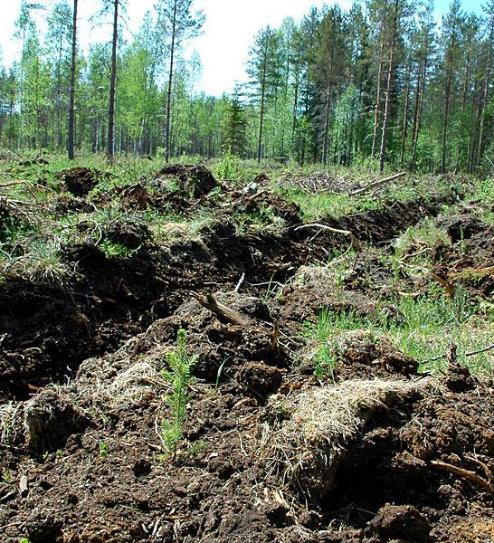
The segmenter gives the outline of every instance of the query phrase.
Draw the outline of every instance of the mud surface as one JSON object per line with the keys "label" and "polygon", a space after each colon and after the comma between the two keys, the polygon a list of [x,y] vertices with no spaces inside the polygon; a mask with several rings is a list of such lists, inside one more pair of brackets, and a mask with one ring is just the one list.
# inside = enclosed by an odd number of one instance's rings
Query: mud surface
{"label": "mud surface", "polygon": [[[313,321],[322,310],[372,315],[379,300],[359,274],[339,286],[334,278],[314,271],[332,250],[348,250],[349,240],[346,236],[310,228],[296,229],[303,222],[297,207],[268,192],[255,196],[233,195],[232,210],[256,214],[267,207],[287,224],[279,234],[240,235],[228,219],[214,226],[201,242],[187,241],[165,248],[155,243],[146,226],[116,222],[101,235],[113,243],[121,243],[133,249],[131,257],[108,257],[98,246],[87,244],[64,247],[63,258],[76,272],[70,284],[48,285],[13,279],[0,286],[0,417],[0,530],[2,542],[13,543],[26,536],[31,543],[186,542],[292,543],[485,542],[494,535],[492,477],[494,466],[494,390],[492,382],[473,377],[463,368],[452,366],[448,375],[439,379],[417,374],[418,363],[395,348],[360,332],[350,332],[341,347],[335,383],[373,379],[417,385],[416,392],[389,400],[365,415],[361,429],[341,444],[344,452],[324,492],[309,496],[267,456],[265,434],[290,414],[273,415],[273,404],[321,387],[307,352],[303,323]],[[386,245],[403,230],[458,198],[455,194],[403,203],[385,201],[380,209],[326,222],[328,226],[350,231],[369,252],[360,260],[369,270],[373,265],[372,249]],[[174,459],[164,459],[159,427],[169,413],[164,397],[169,387],[160,373],[180,327],[187,331],[188,349],[198,355],[184,430],[184,441]],[[435,266],[458,270],[487,265],[492,255],[492,231],[468,222],[468,236],[457,240],[457,223],[450,223],[452,246],[437,248]],[[199,169],[184,168],[160,174],[179,176],[193,199],[207,195],[216,185]],[[214,294],[216,301],[244,318],[240,326],[207,310],[191,294]],[[130,208],[152,208],[155,196],[141,184],[119,194]],[[491,292],[490,275],[474,285],[484,294]],[[81,200],[59,201],[60,209],[78,209]],[[459,243],[470,245],[470,256],[461,256]],[[389,318],[399,320],[401,315],[389,304]],[[384,283],[389,275],[383,272],[378,280]]]}

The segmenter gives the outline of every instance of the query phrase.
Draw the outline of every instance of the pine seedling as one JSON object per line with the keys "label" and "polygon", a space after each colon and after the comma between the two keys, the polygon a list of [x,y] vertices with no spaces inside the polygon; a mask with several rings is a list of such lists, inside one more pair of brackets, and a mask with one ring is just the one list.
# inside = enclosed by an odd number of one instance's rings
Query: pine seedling
{"label": "pine seedling", "polygon": [[162,374],[164,378],[171,386],[171,393],[165,397],[165,401],[170,409],[170,420],[163,419],[161,423],[161,434],[163,446],[166,455],[174,458],[179,444],[183,437],[183,427],[186,417],[187,404],[189,399],[187,390],[193,379],[191,372],[193,367],[197,361],[197,355],[188,355],[186,333],[183,329],[180,329],[177,334],[176,348],[165,356],[170,370],[164,370]]}

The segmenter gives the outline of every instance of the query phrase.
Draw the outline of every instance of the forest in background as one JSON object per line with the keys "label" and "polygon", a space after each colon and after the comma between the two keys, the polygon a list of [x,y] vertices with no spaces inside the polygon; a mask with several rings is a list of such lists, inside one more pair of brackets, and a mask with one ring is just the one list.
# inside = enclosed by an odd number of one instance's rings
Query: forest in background
{"label": "forest in background", "polygon": [[[126,3],[136,0],[101,0],[101,12],[94,15],[95,22],[111,21],[108,42],[92,44],[86,53],[80,48],[77,24],[77,0],[41,4],[23,0],[14,35],[21,49],[20,61],[0,70],[0,138],[2,146],[17,151],[25,149],[74,153],[129,153],[139,155],[162,155],[167,160],[188,154],[211,158],[227,154],[262,161],[335,164],[342,165],[365,164],[382,169],[387,165],[431,172],[461,171],[478,172],[491,169],[494,146],[493,106],[494,1],[488,0],[481,15],[470,14],[455,0],[438,24],[432,1],[374,0],[357,1],[348,12],[336,5],[310,10],[300,22],[287,18],[279,28],[263,27],[254,38],[247,62],[248,81],[240,82],[232,94],[215,97],[196,91],[202,68],[198,53],[185,60],[184,45],[201,31],[205,16],[193,10],[193,0],[158,0],[153,10],[145,15],[139,31],[128,40],[124,31]],[[45,10],[48,31],[41,33],[36,23],[36,11]]]}

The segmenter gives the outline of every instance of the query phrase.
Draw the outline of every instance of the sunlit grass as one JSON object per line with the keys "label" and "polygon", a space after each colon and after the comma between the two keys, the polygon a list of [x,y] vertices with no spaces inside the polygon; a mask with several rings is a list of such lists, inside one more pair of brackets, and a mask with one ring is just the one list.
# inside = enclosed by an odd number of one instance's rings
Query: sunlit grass
{"label": "sunlit grass", "polygon": [[363,330],[369,332],[376,342],[381,338],[387,338],[400,350],[417,361],[419,372],[429,371],[435,373],[447,371],[447,363],[444,356],[449,346],[455,344],[458,349],[458,361],[469,368],[474,374],[492,374],[494,367],[494,356],[491,351],[468,357],[467,353],[482,349],[491,344],[494,336],[494,322],[492,308],[488,307],[479,312],[479,307],[469,300],[465,292],[459,291],[455,299],[450,299],[443,295],[433,294],[416,299],[406,298],[398,304],[401,320],[388,317],[378,313],[374,316],[360,316],[353,312],[335,313],[328,311],[322,312],[315,324],[306,324],[307,336],[316,343],[316,359],[322,360],[329,364],[336,365],[342,336],[346,332],[354,330]]}

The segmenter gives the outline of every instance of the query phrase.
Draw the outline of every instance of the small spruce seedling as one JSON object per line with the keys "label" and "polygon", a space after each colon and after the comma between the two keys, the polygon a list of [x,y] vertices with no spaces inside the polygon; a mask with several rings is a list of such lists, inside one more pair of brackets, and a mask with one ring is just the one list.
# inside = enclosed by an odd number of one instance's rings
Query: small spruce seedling
{"label": "small spruce seedling", "polygon": [[164,449],[166,456],[175,458],[178,445],[183,437],[183,427],[186,417],[187,406],[189,398],[187,392],[189,386],[193,380],[191,373],[193,367],[197,361],[197,355],[189,355],[187,347],[186,332],[181,328],[177,335],[176,348],[165,356],[170,370],[164,370],[162,374],[164,378],[171,386],[171,393],[166,396],[165,400],[170,410],[170,420],[163,419],[161,423],[161,435]]}
{"label": "small spruce seedling", "polygon": [[99,444],[99,453],[100,457],[105,458],[107,458],[109,453],[108,446],[108,444],[104,441],[100,441]]}

